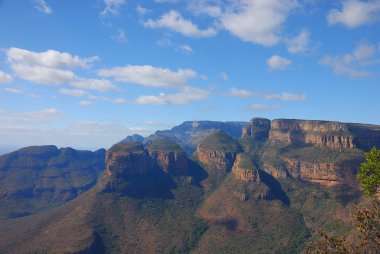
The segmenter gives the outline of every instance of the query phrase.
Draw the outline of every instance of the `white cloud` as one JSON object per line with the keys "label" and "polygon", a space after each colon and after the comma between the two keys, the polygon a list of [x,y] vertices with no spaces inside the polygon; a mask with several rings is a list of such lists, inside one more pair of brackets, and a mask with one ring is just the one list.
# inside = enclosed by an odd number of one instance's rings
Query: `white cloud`
{"label": "white cloud", "polygon": [[123,98],[117,98],[113,100],[111,100],[115,103],[120,104],[126,103],[129,101]]}
{"label": "white cloud", "polygon": [[57,119],[61,117],[62,113],[55,108],[50,108],[43,110],[39,111],[23,112],[12,112],[6,111],[0,112],[0,122],[4,124],[4,123],[19,124],[28,124],[35,125],[33,124],[43,123]]}
{"label": "white cloud", "polygon": [[224,28],[234,35],[245,41],[267,46],[272,46],[281,41],[281,29],[283,24],[286,20],[291,10],[292,10],[298,6],[297,0],[239,0],[237,1],[232,1],[230,5],[226,7],[226,11],[220,16],[220,20]]}
{"label": "white cloud", "polygon": [[12,76],[0,70],[0,83],[9,83],[13,80]]}
{"label": "white cloud", "polygon": [[182,87],[186,85],[188,80],[189,79],[197,77],[197,73],[190,69],[180,69],[176,71],[172,71],[168,69],[155,67],[148,65],[138,66],[128,65],[123,67],[116,67],[109,69],[103,69],[98,71],[98,75],[104,77],[111,77],[120,82],[130,83],[153,87],[163,87],[178,88]]}
{"label": "white cloud", "polygon": [[56,85],[67,84],[84,89],[103,91],[114,90],[118,89],[110,81],[106,80],[90,79],[78,77],[71,69],[76,68],[89,68],[93,62],[99,60],[97,56],[89,58],[81,58],[78,56],[73,56],[68,53],[63,53],[52,50],[48,50],[44,52],[35,52],[17,48],[10,48],[7,52],[7,59],[10,66],[16,76],[23,79],[34,83],[46,85]]}
{"label": "white cloud", "polygon": [[90,101],[81,101],[80,100],[79,105],[86,107],[91,106],[94,104]]}
{"label": "white cloud", "polygon": [[238,89],[233,87],[231,88],[230,88],[227,94],[227,95],[237,97],[247,98],[250,97],[259,97],[268,100],[272,100],[293,101],[301,101],[305,100],[307,96],[304,94],[295,94],[287,92],[283,92],[282,94],[270,93],[265,93],[243,89]]}
{"label": "white cloud", "polygon": [[182,34],[189,37],[210,37],[216,35],[217,31],[213,28],[209,28],[202,30],[197,25],[193,24],[191,20],[184,19],[180,13],[174,10],[172,10],[167,13],[161,16],[158,20],[154,20],[150,19],[148,21],[144,22],[144,26],[150,28],[166,28],[171,30]]}
{"label": "white cloud", "polygon": [[178,50],[179,49],[184,52],[188,54],[190,54],[194,51],[193,50],[189,45],[185,44],[178,46]]}
{"label": "white cloud", "polygon": [[277,55],[274,55],[268,59],[267,62],[268,67],[273,70],[283,70],[290,66],[292,62],[288,59]]}
{"label": "white cloud", "polygon": [[310,50],[309,48],[310,38],[310,33],[308,32],[309,31],[305,29],[301,31],[299,35],[295,37],[288,40],[287,44],[287,48],[290,53],[302,53],[306,52]]}
{"label": "white cloud", "polygon": [[16,94],[20,94],[24,92],[23,91],[19,89],[11,88],[4,88],[4,91],[10,93]]}
{"label": "white cloud", "polygon": [[229,78],[227,74],[228,73],[222,72],[221,71],[220,76],[224,81],[227,81]]}
{"label": "white cloud", "polygon": [[126,2],[126,0],[104,0],[105,5],[106,5],[104,10],[100,13],[102,16],[106,16],[110,14],[113,15],[117,15],[119,14],[119,10],[123,4],[124,5]]}
{"label": "white cloud", "polygon": [[17,48],[12,47],[7,50],[7,59],[10,64],[22,64],[32,66],[36,65],[51,68],[73,68],[77,67],[86,68],[90,66],[94,62],[101,59],[97,56],[86,58],[81,58],[78,56],[72,56],[71,54],[64,52],[63,53],[53,50],[49,50],[42,52],[35,52],[23,49]]}
{"label": "white cloud", "polygon": [[273,105],[257,104],[253,104],[249,106],[248,109],[255,112],[259,112],[272,110],[277,108],[277,106]]}
{"label": "white cloud", "polygon": [[53,12],[52,8],[49,6],[47,4],[45,0],[34,0],[35,6],[35,8],[42,12],[46,14],[52,14]]}
{"label": "white cloud", "polygon": [[87,92],[82,90],[76,89],[60,89],[59,92],[61,94],[77,97],[79,97],[83,96],[87,94]]}
{"label": "white cloud", "polygon": [[342,9],[340,10],[336,9],[332,9],[327,16],[327,20],[329,25],[342,24],[349,28],[355,28],[363,25],[367,25],[374,22],[380,20],[380,1],[378,0],[363,1],[355,0],[347,0],[342,2]]}
{"label": "white cloud", "polygon": [[191,102],[200,100],[208,98],[209,94],[209,92],[205,90],[197,88],[186,87],[184,90],[178,93],[170,94],[161,93],[158,95],[144,95],[137,98],[136,102],[139,104],[162,105],[169,105],[186,104]]}
{"label": "white cloud", "polygon": [[363,66],[378,64],[380,63],[379,52],[380,54],[380,49],[377,49],[375,45],[370,44],[366,43],[360,43],[353,52],[342,56],[337,56],[325,55],[320,61],[321,64],[332,68],[335,74],[340,74],[348,76],[350,78],[364,78],[370,76],[371,74],[370,72],[363,69]]}
{"label": "white cloud", "polygon": [[142,7],[141,5],[137,5],[136,10],[139,15],[144,15],[152,11],[153,10],[151,10],[147,8]]}
{"label": "white cloud", "polygon": [[119,29],[117,30],[117,34],[116,36],[112,36],[112,39],[118,42],[122,43],[126,43],[128,41],[124,30],[123,29]]}

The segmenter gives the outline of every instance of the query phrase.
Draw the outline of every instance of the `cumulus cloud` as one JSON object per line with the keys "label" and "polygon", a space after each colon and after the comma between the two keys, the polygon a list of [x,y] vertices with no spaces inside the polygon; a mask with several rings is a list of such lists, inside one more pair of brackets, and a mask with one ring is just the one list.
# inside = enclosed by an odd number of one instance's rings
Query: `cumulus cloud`
{"label": "cumulus cloud", "polygon": [[334,74],[338,74],[345,75],[350,78],[364,78],[371,75],[370,71],[364,70],[364,66],[372,65],[380,63],[379,55],[380,51],[375,45],[366,43],[361,43],[352,52],[342,56],[336,56],[326,55],[320,60],[320,64],[330,67],[333,69]]}
{"label": "cumulus cloud", "polygon": [[294,54],[297,53],[304,53],[308,51],[310,51],[309,45],[310,41],[310,33],[308,32],[309,31],[305,29],[301,31],[300,34],[292,38],[287,41],[287,48],[289,52]]}
{"label": "cumulus cloud", "polygon": [[83,96],[87,94],[87,92],[82,90],[76,89],[60,89],[59,92],[61,94],[77,97],[79,97]]}
{"label": "cumulus cloud", "polygon": [[217,31],[213,28],[209,28],[202,30],[197,25],[193,24],[191,20],[184,19],[180,13],[174,10],[172,10],[167,13],[161,16],[159,19],[155,20],[149,19],[148,21],[144,22],[144,26],[148,28],[165,28],[182,34],[189,37],[210,37],[216,35]]}
{"label": "cumulus cloud", "polygon": [[178,88],[182,87],[186,85],[189,79],[197,77],[197,73],[190,69],[180,69],[176,71],[173,71],[169,69],[150,66],[151,65],[136,66],[132,65],[128,65],[123,67],[116,67],[109,69],[103,69],[98,71],[98,75],[102,77],[109,77],[113,78],[117,81],[121,82],[130,83],[146,86],[153,87],[159,87]]}
{"label": "cumulus cloud", "polygon": [[23,49],[12,47],[7,50],[7,59],[11,64],[20,63],[31,66],[42,66],[52,68],[68,68],[70,69],[78,67],[86,68],[90,66],[94,62],[99,60],[100,58],[96,56],[88,58],[81,58],[78,56],[72,56],[71,54],[64,52],[60,52],[53,50],[49,50],[42,52],[35,52]]}
{"label": "cumulus cloud", "polygon": [[84,107],[88,107],[93,105],[94,104],[90,101],[80,101],[79,104],[80,105]]}
{"label": "cumulus cloud", "polygon": [[286,20],[291,10],[292,10],[298,6],[297,0],[269,0],[265,1],[261,0],[239,0],[237,1],[232,1],[230,5],[225,7],[226,10],[219,18],[224,28],[234,35],[245,41],[267,46],[272,46],[281,41],[281,29],[283,24]]}
{"label": "cumulus cloud", "polygon": [[124,5],[126,2],[126,0],[104,0],[105,7],[104,10],[100,13],[102,16],[106,16],[110,14],[113,15],[117,15],[119,14],[119,10],[123,4]]}
{"label": "cumulus cloud", "polygon": [[52,14],[53,12],[52,8],[49,6],[47,4],[45,0],[34,0],[35,6],[36,9],[46,14]]}
{"label": "cumulus cloud", "polygon": [[327,20],[329,25],[341,24],[349,28],[355,28],[360,26],[369,24],[380,20],[380,0],[361,1],[357,0],[347,0],[343,2],[342,1],[342,5],[341,9],[333,9],[329,12],[327,16]]}
{"label": "cumulus cloud", "polygon": [[268,67],[272,70],[283,70],[290,66],[292,62],[288,59],[277,55],[274,55],[268,59],[267,62]]}
{"label": "cumulus cloud", "polygon": [[231,96],[244,98],[253,97],[257,97],[262,98],[268,100],[272,100],[293,101],[302,101],[306,99],[308,97],[304,94],[296,94],[288,92],[284,92],[280,94],[272,93],[265,93],[254,91],[243,89],[238,89],[234,87],[230,88],[227,94],[227,95]]}
{"label": "cumulus cloud", "polygon": [[48,50],[44,52],[35,52],[17,48],[11,48],[7,50],[7,60],[11,68],[16,76],[23,79],[34,83],[46,85],[56,85],[67,84],[84,89],[103,91],[114,90],[118,89],[109,80],[103,80],[83,78],[80,77],[75,74],[72,69],[77,68],[89,68],[93,62],[98,61],[100,57],[82,58],[78,56],[72,56],[71,54],[63,52],[63,53],[53,50]]}
{"label": "cumulus cloud", "polygon": [[205,90],[197,88],[187,87],[185,87],[182,92],[170,94],[161,93],[158,95],[144,95],[137,98],[136,102],[139,104],[162,105],[169,105],[186,104],[194,101],[198,101],[209,97],[209,92]]}
{"label": "cumulus cloud", "polygon": [[13,80],[12,76],[0,70],[0,83],[9,83]]}

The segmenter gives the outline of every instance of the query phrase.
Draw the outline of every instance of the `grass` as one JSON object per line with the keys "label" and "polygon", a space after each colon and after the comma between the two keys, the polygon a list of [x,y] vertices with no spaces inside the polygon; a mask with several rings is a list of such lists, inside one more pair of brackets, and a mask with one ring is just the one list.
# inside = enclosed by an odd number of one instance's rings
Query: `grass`
{"label": "grass", "polygon": [[155,139],[157,140],[153,140],[153,142],[148,145],[148,150],[151,151],[172,152],[181,153],[184,153],[184,150],[175,142],[171,140],[165,139]]}
{"label": "grass", "polygon": [[141,143],[137,142],[131,142],[129,143],[121,143],[113,145],[108,151],[110,152],[117,153],[143,153],[144,151],[143,145]]}
{"label": "grass", "polygon": [[226,133],[222,131],[216,131],[211,134],[202,140],[200,144],[201,147],[210,150],[214,150],[224,152],[231,152],[236,153],[241,150],[239,143]]}

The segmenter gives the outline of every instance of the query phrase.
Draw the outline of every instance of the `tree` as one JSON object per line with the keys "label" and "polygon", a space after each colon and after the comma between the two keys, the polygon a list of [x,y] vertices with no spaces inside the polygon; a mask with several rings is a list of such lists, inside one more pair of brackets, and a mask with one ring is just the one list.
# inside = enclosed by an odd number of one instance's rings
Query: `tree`
{"label": "tree", "polygon": [[323,254],[327,253],[336,254],[354,254],[358,253],[375,254],[380,254],[380,201],[375,198],[374,195],[380,188],[380,150],[374,148],[365,155],[366,161],[361,164],[361,169],[357,177],[361,182],[364,192],[369,198],[364,200],[361,205],[357,207],[353,214],[352,219],[353,230],[347,235],[343,236],[335,235],[330,235],[323,231],[320,232],[320,236],[317,240],[310,242],[305,252],[306,254]]}
{"label": "tree", "polygon": [[369,196],[375,194],[380,186],[380,150],[378,150],[374,147],[370,152],[366,153],[365,158],[366,156],[366,160],[365,162],[361,164],[361,169],[358,175],[357,174],[357,179],[360,180],[364,190],[364,193]]}

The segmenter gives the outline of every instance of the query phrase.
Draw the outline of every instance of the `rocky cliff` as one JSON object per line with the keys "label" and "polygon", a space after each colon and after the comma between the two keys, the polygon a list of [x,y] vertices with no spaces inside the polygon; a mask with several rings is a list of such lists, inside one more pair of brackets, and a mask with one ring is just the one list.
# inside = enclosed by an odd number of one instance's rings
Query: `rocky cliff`
{"label": "rocky cliff", "polygon": [[255,140],[265,140],[267,139],[269,135],[270,125],[271,123],[269,119],[261,118],[253,118],[242,130],[242,138],[251,138]]}
{"label": "rocky cliff", "polygon": [[308,144],[340,149],[347,148],[359,148],[364,150],[368,150],[375,146],[376,147],[380,147],[380,126],[372,125],[357,124],[328,121],[305,120],[287,119],[276,119],[271,121],[263,118],[253,118],[246,127],[243,128],[242,134],[242,138],[251,138],[257,140],[268,140],[286,142],[293,144]]}
{"label": "rocky cliff", "polygon": [[147,174],[151,171],[151,159],[148,152],[144,148],[142,144],[137,142],[132,142],[130,143],[125,143],[117,144],[113,146],[107,151],[106,156],[106,175],[110,177],[117,178],[121,178],[131,176],[135,176]]}
{"label": "rocky cliff", "polygon": [[283,157],[284,162],[285,161],[287,170],[291,177],[301,179],[307,181],[319,183],[323,185],[331,186],[338,184],[345,184],[353,186],[358,186],[358,183],[355,179],[356,174],[360,171],[360,164],[346,163],[333,163],[323,162],[315,163],[317,162],[302,161]]}
{"label": "rocky cliff", "polygon": [[237,179],[242,181],[251,182],[260,181],[259,171],[258,170],[257,166],[255,166],[252,160],[248,154],[241,153],[236,156],[236,159],[232,168],[232,171]]}
{"label": "rocky cliff", "polygon": [[179,175],[183,175],[188,173],[188,167],[189,169],[188,160],[182,148],[178,144],[170,140],[156,140],[149,144],[148,149],[150,156],[155,164],[159,168],[165,172],[170,174]]}
{"label": "rocky cliff", "polygon": [[217,131],[212,134],[207,137],[208,138],[203,139],[201,143],[197,146],[196,155],[199,161],[211,168],[213,168],[221,172],[226,172],[230,171],[234,163],[236,155],[240,150],[239,144],[227,134],[221,131]]}

